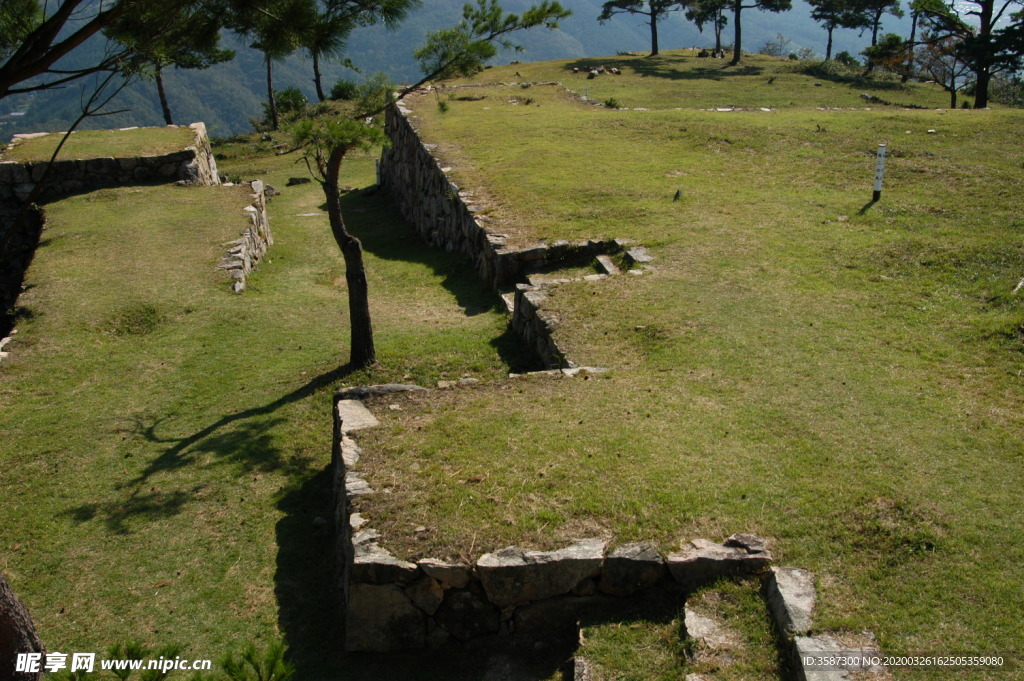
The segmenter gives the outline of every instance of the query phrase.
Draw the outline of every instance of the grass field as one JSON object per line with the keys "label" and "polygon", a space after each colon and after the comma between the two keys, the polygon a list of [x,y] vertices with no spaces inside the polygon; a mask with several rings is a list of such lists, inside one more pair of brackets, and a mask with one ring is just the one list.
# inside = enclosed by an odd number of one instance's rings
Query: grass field
{"label": "grass field", "polygon": [[[161,128],[140,128],[132,130],[75,131],[61,148],[60,160],[77,160],[105,157],[157,156],[183,150],[194,143],[194,132],[186,126]],[[8,147],[1,156],[2,160],[23,162],[38,161],[49,161],[54,151],[64,136],[58,132],[21,141]]]}
{"label": "grass field", "polygon": [[[225,172],[263,178],[285,190],[269,204],[276,244],[241,296],[231,293],[229,279],[214,267],[246,224],[244,190],[165,187],[106,189],[46,205],[48,223],[21,301],[23,318],[0,370],[0,431],[4,432],[0,495],[6,500],[0,531],[0,569],[28,605],[49,650],[104,651],[112,643],[135,638],[150,646],[181,643],[192,657],[217,659],[253,640],[262,645],[285,635],[306,679],[341,647],[331,636],[329,533],[312,522],[329,514],[330,397],[334,386],[389,380],[432,384],[443,377],[497,380],[518,360],[495,295],[486,291],[450,256],[425,251],[412,241],[385,196],[345,198],[351,229],[364,239],[381,363],[372,376],[348,372],[343,269],[315,184],[285,189],[286,177],[303,174],[293,157],[275,158],[267,143],[258,156],[248,143],[218,146]],[[364,187],[372,182],[372,158],[352,159],[344,180]]]}
{"label": "grass field", "polygon": [[[621,541],[651,538],[671,550],[684,538],[750,531],[770,538],[779,560],[815,570],[821,591],[820,628],[875,631],[885,651],[1018,650],[1023,646],[1015,614],[1021,610],[1017,492],[1021,483],[1021,300],[1010,293],[1024,272],[1022,183],[1024,116],[1018,111],[821,110],[800,105],[770,112],[613,111],[580,103],[554,87],[516,85],[437,93],[413,103],[425,141],[435,142],[461,187],[481,183],[522,238],[634,237],[657,256],[653,274],[561,286],[550,293],[549,307],[562,320],[556,337],[576,363],[610,367],[611,374],[588,382],[536,381],[503,390],[477,390],[385,414],[385,428],[367,436],[369,482],[393,492],[368,498],[361,509],[403,555],[446,554],[464,557],[511,543],[551,546],[584,535],[607,534]],[[876,145],[888,143],[889,161],[882,202],[870,204]],[[896,678],[944,678],[937,670],[899,669]],[[497,68],[477,78],[502,80]],[[411,536],[407,528],[421,525],[431,530]]]}
{"label": "grass field", "polygon": [[[305,168],[251,138],[218,145],[221,172],[267,180],[284,192],[269,205],[276,244],[240,297],[213,268],[242,227],[240,192],[176,188],[103,190],[46,206],[49,224],[29,276],[22,323],[0,370],[1,494],[7,502],[0,530],[0,569],[29,606],[49,650],[100,651],[122,639],[185,644],[192,656],[217,658],[247,642],[285,638],[302,679],[497,678],[510,661],[478,656],[341,656],[331,619],[329,535],[313,521],[328,514],[329,403],[333,387],[476,377],[478,385],[372,402],[384,426],[361,436],[362,471],[379,491],[360,509],[396,554],[470,559],[510,543],[546,549],[586,535],[653,541],[670,550],[686,539],[751,532],[767,537],[778,562],[814,570],[819,588],[818,630],[872,630],[886,653],[1003,653],[1024,650],[1022,580],[1021,299],[1010,294],[1024,272],[1022,185],[1024,118],[1020,111],[928,111],[862,104],[859,86],[793,73],[791,64],[754,57],[743,67],[762,71],[735,77],[697,71],[721,66],[679,54],[658,61],[616,57],[625,73],[607,95],[651,111],[613,110],[581,103],[556,86],[490,87],[428,95],[411,102],[426,140],[437,142],[458,183],[493,198],[492,212],[520,239],[624,237],[640,241],[656,256],[653,272],[553,288],[548,305],[563,320],[556,337],[574,361],[611,369],[589,380],[504,379],[525,365],[498,305],[463,262],[418,245],[386,196],[345,195],[346,220],[365,244],[380,365],[369,371],[348,372],[343,273],[316,185],[284,186]],[[679,646],[671,621],[595,627],[591,641],[604,671],[631,667],[629,647],[654,651],[628,679],[679,678]],[[477,81],[565,80],[565,63],[490,68]],[[876,145],[885,141],[890,153],[883,199],[869,205]],[[933,106],[946,102],[943,93],[917,86],[881,97]],[[373,182],[372,158],[350,160],[341,182],[362,187]],[[949,679],[941,670],[901,668],[896,679]],[[774,101],[747,86],[758,80],[791,94]],[[531,678],[547,678],[555,669],[544,660]],[[1005,673],[979,673],[959,678],[1013,678]],[[734,103],[751,111],[705,111]]]}

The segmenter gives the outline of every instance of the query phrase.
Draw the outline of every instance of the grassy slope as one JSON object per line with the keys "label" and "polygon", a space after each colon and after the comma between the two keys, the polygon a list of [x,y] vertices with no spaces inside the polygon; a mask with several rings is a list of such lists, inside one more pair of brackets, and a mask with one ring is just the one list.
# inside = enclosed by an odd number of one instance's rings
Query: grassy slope
{"label": "grassy slope", "polygon": [[[276,244],[241,296],[230,293],[228,278],[214,270],[225,247],[245,227],[241,190],[164,187],[97,191],[47,206],[48,226],[28,278],[30,288],[20,303],[29,311],[0,370],[0,429],[4,434],[0,496],[6,500],[0,531],[0,568],[29,607],[49,650],[100,651],[118,641],[136,637],[147,644],[182,643],[192,656],[215,659],[251,640],[267,642],[283,632],[305,671],[337,648],[331,630],[329,538],[312,520],[329,514],[325,467],[329,459],[331,386],[372,380],[339,367],[347,353],[343,267],[314,184],[285,189],[286,177],[301,174],[292,157],[275,159],[267,143],[255,158],[248,144],[220,147],[224,171],[265,178],[285,191],[269,205]],[[351,197],[344,199],[351,227],[365,242],[381,364],[372,379],[429,383],[446,376],[494,379],[508,370],[501,353],[514,358],[496,302],[452,257],[419,249],[384,197]],[[373,160],[362,156],[348,164],[345,181],[364,186],[372,182]]]}
{"label": "grassy slope", "polygon": [[[60,160],[85,159],[104,157],[156,156],[182,150],[194,143],[194,134],[187,126],[162,128],[143,128],[132,130],[75,131],[61,148]],[[3,160],[24,162],[33,161],[48,161],[63,137],[59,132],[20,141],[8,148],[3,154]]]}
{"label": "grassy slope", "polygon": [[[452,100],[443,116],[429,99],[416,108],[427,141],[440,141],[464,187],[483,181],[524,233],[546,238],[633,237],[650,246],[657,257],[655,274],[565,286],[553,292],[550,305],[564,321],[557,335],[575,361],[612,367],[609,378],[470,392],[446,405],[387,415],[391,428],[369,435],[367,465],[394,493],[370,498],[365,511],[408,554],[470,554],[518,542],[550,545],[587,534],[608,533],[620,540],[653,539],[670,548],[683,538],[751,531],[770,537],[779,560],[815,570],[821,590],[820,627],[874,630],[886,651],[1016,651],[1024,643],[1014,614],[1024,607],[1019,589],[1021,508],[1014,502],[1022,481],[1019,401],[1021,301],[1008,295],[1024,271],[1020,196],[1024,115],[1017,111],[824,111],[802,106],[766,112],[611,111],[568,101],[555,88],[472,90],[478,101]],[[868,207],[876,145],[888,141],[890,157],[882,203]],[[900,669],[898,678],[924,678],[938,672]],[[407,527],[423,524],[431,531],[406,540]],[[542,81],[561,65],[533,65]],[[501,81],[513,75],[495,68],[482,78]]]}
{"label": "grassy slope", "polygon": [[[460,171],[488,167],[487,186],[522,233],[548,237],[635,236],[658,256],[658,273],[560,289],[551,302],[566,321],[559,334],[576,360],[612,366],[610,377],[590,381],[510,383],[498,379],[515,355],[491,297],[457,261],[419,248],[383,197],[345,199],[349,222],[367,246],[381,366],[371,374],[344,375],[345,337],[341,264],[323,218],[317,189],[284,187],[287,176],[303,174],[289,159],[242,141],[219,148],[223,172],[266,178],[285,192],[270,205],[277,245],[241,297],[211,270],[240,223],[207,217],[237,210],[199,202],[203,190],[159,189],[153,202],[134,190],[106,190],[49,206],[51,225],[30,275],[27,318],[0,371],[0,429],[6,434],[0,492],[9,502],[0,533],[4,573],[31,608],[50,649],[99,650],[122,638],[185,643],[196,657],[216,657],[244,641],[284,634],[305,678],[394,678],[406,662],[414,677],[480,677],[478,662],[393,656],[334,659],[327,542],[311,520],[327,512],[326,466],[331,385],[480,376],[482,386],[375,404],[386,427],[363,437],[374,485],[391,490],[369,514],[389,544],[411,554],[475,556],[509,542],[551,547],[564,539],[601,533],[674,545],[681,539],[751,530],[771,537],[780,560],[818,571],[824,625],[874,629],[887,651],[1020,650],[1019,533],[1019,302],[1007,296],[1023,269],[1018,208],[1021,116],[1012,112],[823,112],[803,107],[770,113],[612,112],[567,102],[550,89],[512,90],[477,102],[454,101],[446,118],[432,121]],[[859,216],[870,189],[871,155],[881,131],[894,149],[884,201]],[[349,165],[345,183],[371,183],[372,163],[365,157]],[[653,81],[623,79],[625,105]],[[563,70],[561,65],[519,65],[487,76],[511,80],[514,69]],[[507,106],[510,95],[536,98],[533,106]],[[410,528],[423,524],[429,531],[403,545]]]}

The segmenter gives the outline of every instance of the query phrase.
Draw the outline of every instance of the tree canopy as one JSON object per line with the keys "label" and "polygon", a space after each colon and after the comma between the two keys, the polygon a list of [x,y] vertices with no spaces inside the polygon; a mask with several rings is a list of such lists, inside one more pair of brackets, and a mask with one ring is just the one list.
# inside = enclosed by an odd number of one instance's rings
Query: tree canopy
{"label": "tree canopy", "polygon": [[659,51],[657,25],[659,20],[666,16],[669,12],[683,10],[686,3],[678,0],[607,0],[603,5],[601,13],[597,19],[603,23],[618,14],[635,14],[647,17],[651,32],[651,56],[659,55]]}

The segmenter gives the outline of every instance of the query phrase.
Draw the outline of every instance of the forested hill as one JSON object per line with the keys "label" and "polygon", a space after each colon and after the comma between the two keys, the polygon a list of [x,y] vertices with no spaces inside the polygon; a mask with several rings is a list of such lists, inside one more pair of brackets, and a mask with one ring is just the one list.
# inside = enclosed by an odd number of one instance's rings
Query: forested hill
{"label": "forested hill", "polygon": [[[228,35],[224,43],[237,50],[236,60],[201,71],[169,71],[164,78],[175,123],[205,121],[214,136],[226,136],[251,130],[249,119],[262,116],[262,103],[266,98],[265,71],[261,55]],[[610,55],[620,51],[642,51],[650,48],[650,30],[642,18],[622,14],[603,24],[598,22],[602,0],[562,0],[574,13],[556,32],[537,29],[515,37],[525,48],[522,53],[500,55],[498,64],[513,60],[532,61]],[[464,0],[428,0],[395,31],[376,26],[359,29],[350,38],[348,56],[365,74],[382,70],[398,81],[410,81],[420,76],[411,53],[431,30],[454,24],[460,17]],[[6,139],[16,132],[64,130],[80,109],[81,86],[31,96],[11,97],[0,102],[0,137]],[[800,0],[794,0],[794,9],[779,15],[749,10],[743,13],[744,45],[746,51],[755,51],[780,32],[793,42],[789,49],[810,48],[820,53],[824,52],[825,31],[810,19],[810,8]],[[164,124],[153,81],[144,81],[131,85],[109,108],[124,112],[87,121],[83,126],[104,128]],[[702,34],[677,11],[658,26],[661,49],[713,44],[713,33]],[[296,86],[313,98],[312,66],[302,53],[275,65],[275,90]],[[843,30],[836,32],[835,52],[846,50],[856,55],[867,44],[869,36]],[[340,77],[356,79],[360,76],[334,63],[324,66],[326,89]],[[74,60],[86,64],[103,50],[102,41],[95,40],[75,53]],[[885,17],[882,30],[909,33],[907,21]],[[531,4],[531,0],[505,0],[502,5],[511,12],[521,12]],[[728,25],[722,40],[731,44],[732,28]],[[25,115],[10,116],[15,111]]]}

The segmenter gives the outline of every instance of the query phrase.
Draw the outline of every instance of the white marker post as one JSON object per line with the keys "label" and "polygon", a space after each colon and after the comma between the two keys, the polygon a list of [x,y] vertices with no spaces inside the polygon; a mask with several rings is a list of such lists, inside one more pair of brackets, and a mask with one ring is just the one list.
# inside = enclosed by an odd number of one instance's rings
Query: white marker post
{"label": "white marker post", "polygon": [[882,187],[885,164],[886,152],[886,143],[878,145],[876,170],[874,188],[872,202],[876,202],[880,200]]}

